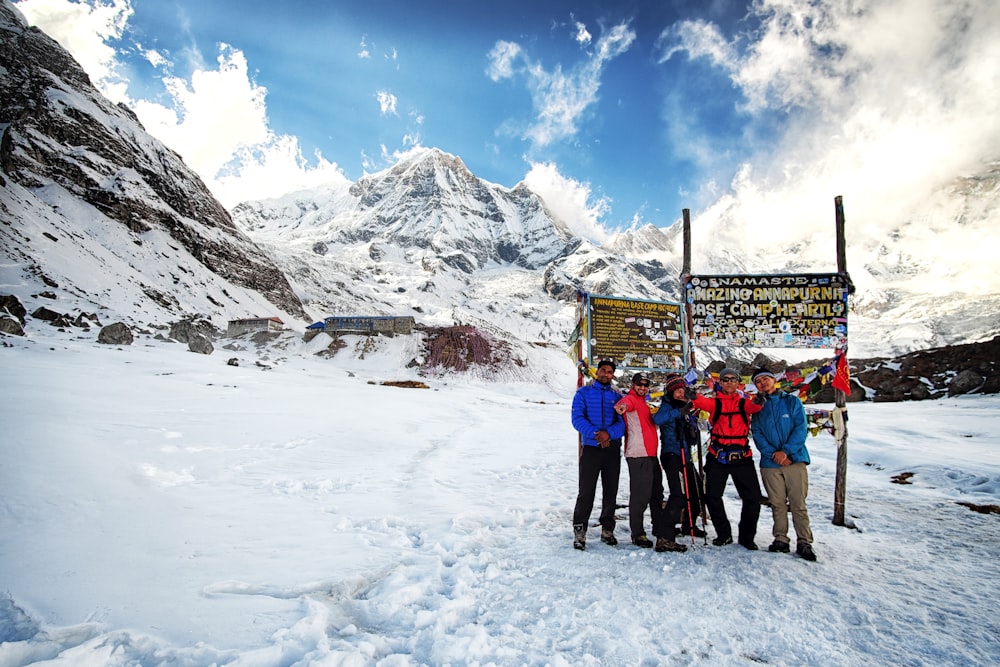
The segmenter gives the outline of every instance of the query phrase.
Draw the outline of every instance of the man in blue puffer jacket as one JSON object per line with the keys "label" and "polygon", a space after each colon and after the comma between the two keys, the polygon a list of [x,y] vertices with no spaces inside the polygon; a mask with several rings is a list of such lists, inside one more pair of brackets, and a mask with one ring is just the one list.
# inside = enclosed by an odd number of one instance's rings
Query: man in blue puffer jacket
{"label": "man in blue puffer jacket", "polygon": [[808,476],[807,469],[810,459],[805,443],[807,435],[805,411],[798,397],[779,390],[774,375],[764,368],[753,373],[752,379],[758,390],[766,398],[763,409],[752,418],[753,440],[761,455],[760,472],[773,514],[773,531],[774,541],[769,547],[769,551],[786,553],[790,551],[787,516],[790,509],[797,538],[796,553],[806,560],[815,561],[816,557],[812,547],[812,536],[806,504],[808,489]]}
{"label": "man in blue puffer jacket", "polygon": [[579,490],[573,517],[574,537],[574,549],[585,550],[587,526],[595,499],[598,476],[602,482],[601,540],[612,546],[618,543],[614,535],[615,524],[615,511],[621,464],[621,439],[625,431],[625,423],[613,407],[622,398],[618,391],[611,386],[616,366],[611,360],[603,360],[598,364],[596,381],[579,388],[574,396],[571,413],[573,427],[580,433],[579,472]]}

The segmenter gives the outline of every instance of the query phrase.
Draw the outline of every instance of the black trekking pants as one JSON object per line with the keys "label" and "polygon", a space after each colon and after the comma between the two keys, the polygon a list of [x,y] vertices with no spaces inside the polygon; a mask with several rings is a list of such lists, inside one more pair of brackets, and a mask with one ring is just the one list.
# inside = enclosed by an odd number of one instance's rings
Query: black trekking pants
{"label": "black trekking pants", "polygon": [[[688,529],[693,522],[693,517],[697,517],[701,510],[701,498],[699,478],[696,473],[692,460],[686,460],[686,467],[682,465],[682,460],[680,455],[669,453],[662,453],[660,459],[667,481],[668,494],[665,510],[663,514],[664,527],[660,531],[663,536],[671,537],[676,535],[676,526],[681,520],[682,513],[688,510],[690,501],[690,514],[684,522],[683,529]],[[685,488],[689,490],[685,496]]]}
{"label": "black trekking pants", "polygon": [[612,531],[616,528],[615,513],[621,466],[621,440],[614,440],[609,447],[583,446],[579,458],[579,489],[573,517],[574,526],[581,525],[588,526],[595,499],[598,477],[602,483],[602,508],[600,518],[602,529]]}
{"label": "black trekking pants", "polygon": [[655,537],[673,537],[673,531],[662,533],[664,523],[662,518],[663,510],[662,506],[663,498],[662,472],[659,461],[653,456],[626,458],[629,471],[630,485],[629,510],[629,521],[632,540],[645,535],[644,524],[645,509],[649,507],[651,519],[651,531]]}
{"label": "black trekking pants", "polygon": [[713,458],[709,458],[705,465],[706,482],[705,503],[718,537],[725,538],[732,537],[732,529],[723,502],[723,496],[728,478],[732,477],[735,488],[742,501],[742,509],[739,525],[738,542],[743,543],[752,542],[755,538],[761,505],[762,494],[756,468],[751,459],[744,463],[722,464]]}

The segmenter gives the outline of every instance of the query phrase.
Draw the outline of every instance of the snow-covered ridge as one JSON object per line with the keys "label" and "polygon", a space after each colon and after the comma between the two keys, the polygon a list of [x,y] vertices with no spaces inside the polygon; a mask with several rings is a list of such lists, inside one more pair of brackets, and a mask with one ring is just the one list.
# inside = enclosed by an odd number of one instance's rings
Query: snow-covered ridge
{"label": "snow-covered ridge", "polygon": [[[578,237],[524,183],[510,189],[480,179],[456,156],[435,148],[413,149],[393,166],[352,183],[309,189],[276,199],[242,203],[228,213],[173,151],[145,133],[131,112],[102,98],[70,55],[41,32],[27,29],[15,8],[5,0],[0,5],[3,77],[0,81],[0,121],[3,125],[0,246],[0,291],[16,295],[30,311],[56,300],[59,312],[93,312],[142,325],[160,325],[195,314],[211,317],[221,329],[229,318],[278,315],[293,329],[335,314],[411,315],[426,326],[479,325],[510,339],[558,344],[566,340],[575,326],[575,297],[578,291],[664,301],[680,301],[681,236],[679,224],[622,230],[602,246]],[[881,240],[851,272],[861,289],[853,299],[850,328],[852,357],[887,356],[944,345],[990,340],[1000,329],[1000,295],[976,292],[939,294],[923,291],[921,258],[908,255],[901,236]],[[832,270],[807,260],[817,254],[801,243],[748,255],[737,241],[721,235],[696,247],[694,273],[782,273]],[[982,174],[957,180],[953,186],[929,195],[936,211],[957,212],[956,225],[981,226],[997,216],[1000,181],[995,164]],[[704,214],[723,220],[736,213],[725,208]]]}

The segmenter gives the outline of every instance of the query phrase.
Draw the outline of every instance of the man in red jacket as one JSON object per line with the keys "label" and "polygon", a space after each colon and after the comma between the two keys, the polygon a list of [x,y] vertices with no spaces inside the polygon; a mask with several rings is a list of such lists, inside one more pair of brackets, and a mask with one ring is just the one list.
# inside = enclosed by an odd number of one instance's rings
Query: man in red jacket
{"label": "man in red jacket", "polygon": [[723,494],[730,475],[742,503],[738,540],[739,544],[750,550],[758,550],[755,537],[761,505],[762,494],[749,443],[750,417],[762,409],[762,402],[748,400],[739,395],[740,377],[738,371],[726,367],[720,374],[720,389],[713,398],[698,395],[692,402],[695,408],[709,413],[712,426],[705,470],[706,484],[704,500],[717,534],[713,542],[716,547],[732,543],[732,530],[723,501]]}

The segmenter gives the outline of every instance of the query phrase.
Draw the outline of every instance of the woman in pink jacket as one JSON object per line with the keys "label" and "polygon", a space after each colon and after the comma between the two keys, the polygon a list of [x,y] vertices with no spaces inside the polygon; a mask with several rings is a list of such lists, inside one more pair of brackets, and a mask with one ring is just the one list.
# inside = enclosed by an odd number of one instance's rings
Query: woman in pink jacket
{"label": "woman in pink jacket", "polygon": [[653,533],[656,538],[656,551],[683,551],[687,548],[674,542],[673,530],[667,531],[663,525],[663,494],[662,471],[657,455],[659,441],[658,430],[653,421],[647,398],[650,383],[648,377],[642,373],[633,375],[631,388],[616,405],[615,410],[624,418],[626,429],[624,454],[628,466],[630,483],[629,515],[632,543],[637,546],[646,548],[653,547],[654,543],[645,535],[644,524],[645,509],[649,506]]}

